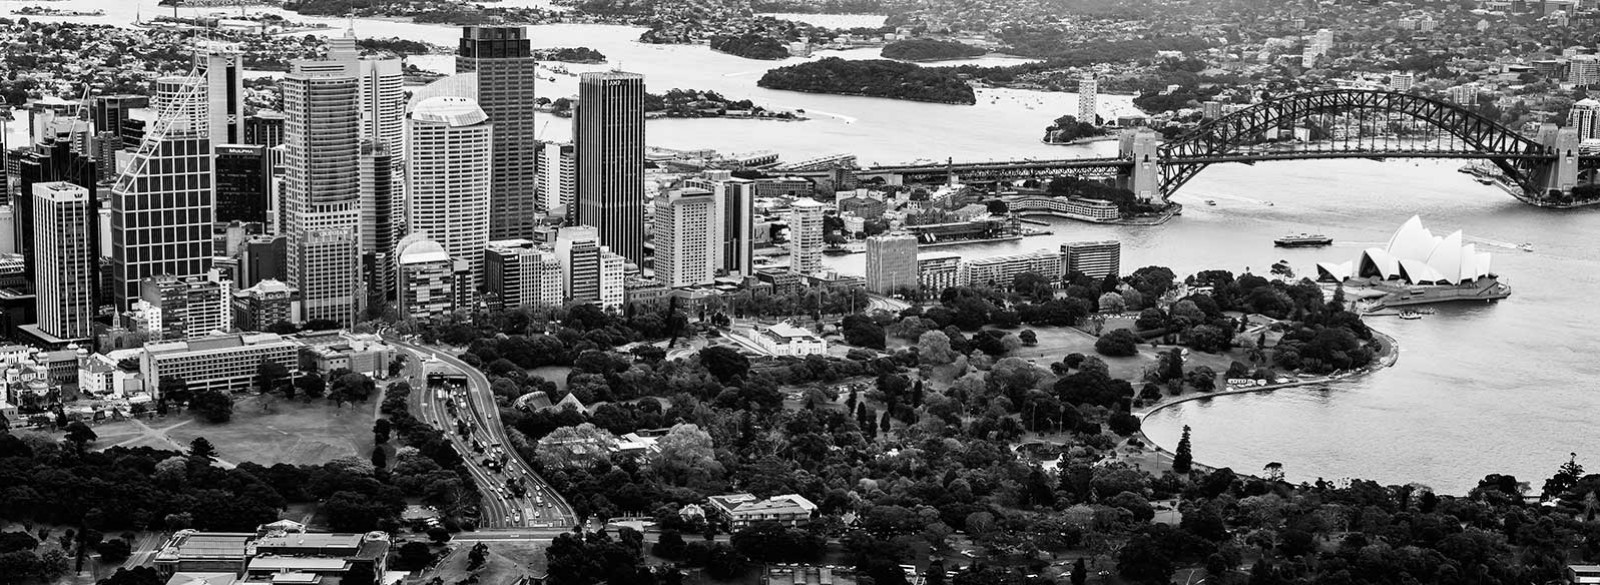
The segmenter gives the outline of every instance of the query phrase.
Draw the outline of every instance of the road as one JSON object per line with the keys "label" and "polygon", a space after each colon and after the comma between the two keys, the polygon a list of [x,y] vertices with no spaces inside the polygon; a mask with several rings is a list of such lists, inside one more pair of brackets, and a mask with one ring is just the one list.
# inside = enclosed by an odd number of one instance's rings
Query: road
{"label": "road", "polygon": [[[413,387],[422,390],[412,394],[411,404],[418,418],[445,432],[466,460],[466,466],[481,494],[479,529],[527,529],[554,534],[570,529],[577,522],[571,506],[557,493],[511,448],[486,376],[449,353],[391,339],[392,343],[412,355],[407,364],[407,375],[413,379]],[[466,385],[450,384],[430,386],[424,376],[424,362],[429,359],[436,359],[462,372],[466,377]],[[505,486],[512,477],[523,481],[527,489],[523,497],[517,497]],[[502,469],[497,471],[488,464],[498,445],[505,461]],[[465,437],[457,433],[458,421],[466,421],[470,431]],[[481,452],[472,445],[475,440],[481,448]],[[453,414],[449,404],[456,405]]]}
{"label": "road", "polygon": [[910,303],[905,301],[875,294],[868,295],[869,303],[868,312],[880,310],[896,313],[910,307]]}

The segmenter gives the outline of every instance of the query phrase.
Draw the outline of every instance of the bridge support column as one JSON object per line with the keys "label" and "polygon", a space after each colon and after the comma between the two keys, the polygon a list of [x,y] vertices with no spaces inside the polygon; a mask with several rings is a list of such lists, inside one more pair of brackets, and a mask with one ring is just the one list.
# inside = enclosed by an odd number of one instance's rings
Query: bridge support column
{"label": "bridge support column", "polygon": [[1539,136],[1540,143],[1551,148],[1556,155],[1556,160],[1536,177],[1538,185],[1544,189],[1535,196],[1544,199],[1552,189],[1567,194],[1577,185],[1579,168],[1579,138],[1577,128],[1561,128],[1552,123],[1541,125]]}
{"label": "bridge support column", "polygon": [[1158,134],[1146,127],[1132,130],[1124,130],[1120,137],[1119,157],[1133,161],[1133,165],[1128,178],[1126,187],[1133,192],[1140,201],[1164,206],[1166,202],[1165,194],[1160,191],[1161,173],[1157,150],[1160,142]]}

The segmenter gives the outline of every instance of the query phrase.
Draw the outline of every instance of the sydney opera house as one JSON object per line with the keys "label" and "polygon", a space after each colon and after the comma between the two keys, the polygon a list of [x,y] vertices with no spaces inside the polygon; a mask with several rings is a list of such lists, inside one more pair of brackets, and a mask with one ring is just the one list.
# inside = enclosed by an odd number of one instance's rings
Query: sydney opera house
{"label": "sydney opera house", "polygon": [[1509,297],[1510,288],[1499,281],[1491,270],[1491,253],[1477,251],[1475,244],[1463,244],[1462,232],[1456,231],[1444,237],[1435,236],[1423,226],[1420,217],[1413,216],[1392,236],[1385,248],[1364,249],[1354,261],[1340,263],[1319,263],[1317,267],[1319,281],[1344,283],[1346,289],[1366,289],[1375,299],[1376,308],[1454,301],[1491,301]]}

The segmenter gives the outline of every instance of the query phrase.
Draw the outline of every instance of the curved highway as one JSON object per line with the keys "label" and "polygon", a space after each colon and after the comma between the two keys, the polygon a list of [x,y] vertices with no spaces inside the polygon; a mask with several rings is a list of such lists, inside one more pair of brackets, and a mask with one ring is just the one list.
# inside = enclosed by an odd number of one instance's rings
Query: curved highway
{"label": "curved highway", "polygon": [[[577,521],[570,505],[511,447],[486,375],[447,352],[391,339],[391,343],[411,354],[406,369],[416,391],[409,401],[417,417],[445,433],[465,459],[466,465],[481,494],[479,527],[483,529],[531,529],[529,537],[537,537],[545,532],[569,530]],[[424,363],[432,358],[462,372],[466,379],[466,384],[445,384],[430,386],[425,378]],[[521,498],[507,489],[507,481],[514,479],[521,482],[527,489]],[[464,437],[458,433],[459,421],[464,421],[469,431]],[[498,470],[489,464],[497,458],[505,462]],[[497,457],[496,445],[502,455]],[[479,452],[474,443],[484,450]]]}

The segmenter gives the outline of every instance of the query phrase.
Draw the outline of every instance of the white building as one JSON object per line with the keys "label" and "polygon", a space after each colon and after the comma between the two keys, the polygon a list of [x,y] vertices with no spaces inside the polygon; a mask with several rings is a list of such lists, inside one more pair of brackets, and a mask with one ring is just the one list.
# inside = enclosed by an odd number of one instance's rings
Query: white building
{"label": "white building", "polygon": [[84,339],[93,336],[93,319],[95,315],[93,269],[99,258],[90,247],[90,231],[95,229],[95,218],[90,212],[89,192],[86,188],[67,182],[34,183],[32,193],[34,249],[37,259],[35,268],[37,327],[40,332],[60,340]]}
{"label": "white building", "polygon": [[443,246],[451,258],[467,262],[472,280],[457,285],[475,287],[482,282],[484,249],[489,242],[492,126],[483,110],[472,99],[455,97],[435,97],[421,101],[411,113],[409,125],[409,193],[407,208],[407,229],[414,233],[423,232]]}
{"label": "white building", "polygon": [[890,294],[902,289],[916,290],[919,284],[918,255],[918,243],[915,236],[905,233],[873,235],[867,239],[866,254],[866,286],[869,291],[880,294]]}
{"label": "white building", "polygon": [[1414,74],[1410,73],[1400,73],[1398,72],[1389,74],[1388,89],[1395,92],[1406,92],[1410,90],[1414,84],[1415,80]]}
{"label": "white building", "polygon": [[657,197],[654,202],[653,229],[655,253],[654,266],[656,279],[666,288],[676,288],[712,283],[717,268],[722,240],[722,225],[718,212],[721,206],[712,191],[696,188],[680,188]]}
{"label": "white building", "polygon": [[774,356],[800,356],[826,354],[827,342],[809,330],[783,322],[767,327],[758,328],[755,332],[754,341],[765,351]]}
{"label": "white building", "polygon": [[549,142],[544,144],[540,151],[539,172],[537,186],[542,199],[542,207],[547,210],[561,209],[570,211],[576,192],[576,173],[575,148],[572,142],[559,143]]}
{"label": "white building", "polygon": [[1061,253],[1043,250],[1033,252],[971,260],[961,263],[958,281],[963,285],[990,285],[1000,287],[1010,287],[1016,275],[1029,272],[1037,273],[1047,279],[1056,280],[1063,274]]}
{"label": "white building", "polygon": [[178,377],[185,381],[190,390],[246,391],[258,386],[258,367],[264,361],[272,361],[293,372],[297,367],[300,344],[272,333],[249,333],[216,336],[192,340],[146,344],[141,355],[141,370],[147,377],[147,387],[159,393],[160,381],[166,377]]}
{"label": "white building", "polygon": [[1568,125],[1577,128],[1579,140],[1587,140],[1600,139],[1600,101],[1587,98],[1577,101],[1572,107],[1568,120]]}
{"label": "white building", "polygon": [[1094,125],[1097,118],[1098,80],[1092,75],[1086,75],[1080,78],[1078,93],[1078,109],[1077,120],[1082,123]]}
{"label": "white building", "polygon": [[608,247],[601,247],[599,284],[600,304],[602,308],[610,310],[620,310],[625,300],[625,270],[626,258],[611,252]]}
{"label": "white building", "polygon": [[820,268],[823,244],[823,219],[826,206],[810,197],[796,199],[791,205],[789,216],[789,244],[791,259],[790,272],[808,274]]}
{"label": "white building", "polygon": [[485,253],[485,290],[499,299],[503,307],[543,306],[560,306],[564,300],[561,264],[555,252],[547,248],[541,248],[531,241],[524,239],[491,241]]}

